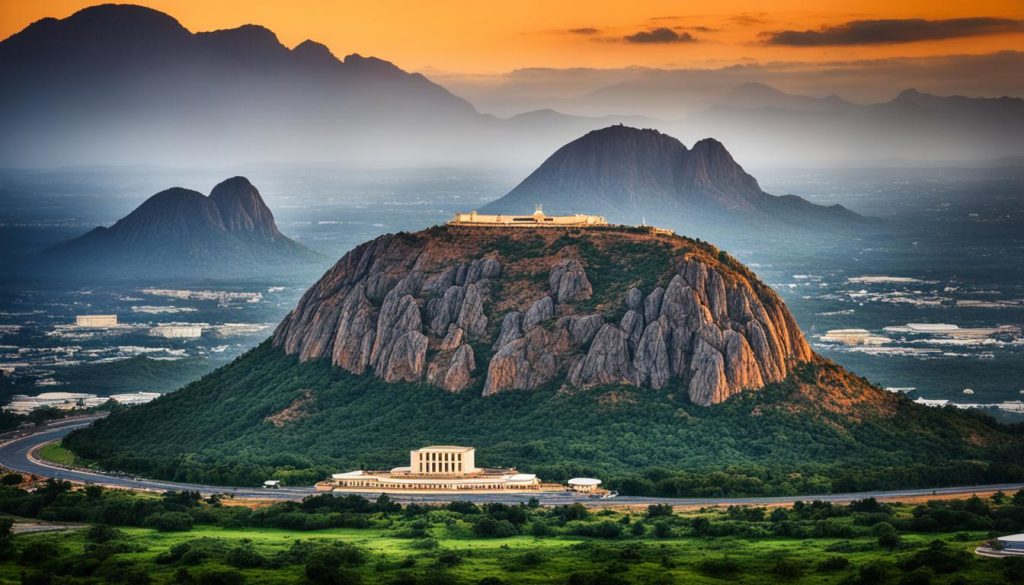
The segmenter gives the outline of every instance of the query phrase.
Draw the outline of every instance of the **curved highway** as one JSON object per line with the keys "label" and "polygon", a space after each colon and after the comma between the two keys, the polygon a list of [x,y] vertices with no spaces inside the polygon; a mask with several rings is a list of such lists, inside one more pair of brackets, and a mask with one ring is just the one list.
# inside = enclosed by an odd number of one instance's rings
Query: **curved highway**
{"label": "curved highway", "polygon": [[[73,430],[87,426],[99,417],[92,416],[56,421],[6,438],[0,445],[0,465],[11,470],[36,476],[133,490],[161,492],[171,490],[197,491],[205,495],[216,493],[245,498],[299,500],[316,492],[312,486],[269,489],[247,487],[215,486],[147,479],[65,467],[39,459],[34,452],[44,445],[61,439]],[[481,503],[492,502],[517,503],[536,497],[544,506],[577,502],[597,506],[646,505],[659,503],[680,506],[749,505],[768,505],[791,504],[799,500],[804,501],[820,500],[841,503],[871,497],[883,500],[894,500],[919,497],[967,495],[995,491],[1013,492],[1024,488],[1024,483],[1015,483],[923,489],[893,490],[838,494],[768,497],[714,498],[669,498],[622,496],[611,499],[595,499],[569,493],[465,494],[431,494],[427,495],[389,494],[394,500],[405,503],[415,502],[432,503],[465,500]],[[372,499],[378,494],[361,494]]]}

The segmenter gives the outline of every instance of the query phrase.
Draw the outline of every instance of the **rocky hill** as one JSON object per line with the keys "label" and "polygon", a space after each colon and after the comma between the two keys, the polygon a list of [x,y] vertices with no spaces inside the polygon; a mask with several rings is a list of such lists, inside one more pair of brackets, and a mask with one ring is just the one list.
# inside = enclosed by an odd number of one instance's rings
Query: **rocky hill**
{"label": "rocky hill", "polygon": [[415,234],[385,235],[350,252],[304,295],[297,308],[281,323],[274,336],[275,344],[305,360],[329,357],[333,364],[358,375],[368,371],[385,381],[424,381],[453,392],[466,390],[480,379],[484,396],[515,390],[530,390],[551,384],[571,387],[622,384],[660,389],[674,381],[684,384],[693,403],[705,405],[721,402],[735,393],[784,379],[794,365],[810,360],[811,350],[780,299],[743,267],[688,239],[626,229],[587,230],[568,236],[560,230],[467,228],[448,226]]}
{"label": "rocky hill", "polygon": [[609,486],[632,493],[682,495],[795,493],[1012,479],[1021,469],[1014,462],[1024,442],[987,418],[951,410],[930,409],[883,390],[813,354],[780,298],[732,257],[701,241],[629,227],[564,230],[441,226],[418,232],[383,236],[353,249],[312,286],[267,342],[193,384],[150,403],[111,416],[65,440],[73,451],[104,466],[153,476],[230,485],[255,484],[273,476],[291,484],[309,484],[333,472],[356,468],[389,468],[406,458],[409,449],[432,443],[471,444],[479,449],[478,462],[490,466],[514,465],[552,481],[580,475],[603,477]]}
{"label": "rocky hill", "polygon": [[245,177],[233,177],[215,186],[209,197],[195,191],[177,187],[155,194],[126,216],[109,227],[98,227],[79,237],[48,249],[30,261],[28,270],[57,277],[149,279],[184,278],[193,279],[222,278],[280,277],[313,271],[324,265],[324,258],[283,235],[277,228],[273,215],[254,186]]}
{"label": "rocky hill", "polygon": [[560,148],[508,194],[482,208],[483,213],[528,213],[539,203],[551,214],[580,212],[605,215],[611,222],[638,224],[645,220],[719,241],[721,233],[758,227],[760,236],[767,230],[783,228],[809,230],[862,227],[868,222],[862,217],[838,205],[829,207],[816,205],[796,196],[774,196],[764,192],[756,180],[735,161],[723,144],[712,138],[701,139],[689,149],[678,140],[655,130],[616,125],[592,131]]}

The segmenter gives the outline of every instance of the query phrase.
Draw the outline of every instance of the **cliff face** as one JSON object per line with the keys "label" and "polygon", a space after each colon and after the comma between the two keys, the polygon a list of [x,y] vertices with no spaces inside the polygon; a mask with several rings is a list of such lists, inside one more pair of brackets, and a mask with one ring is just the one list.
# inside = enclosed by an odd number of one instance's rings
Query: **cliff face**
{"label": "cliff face", "polygon": [[424,381],[454,392],[472,388],[486,396],[510,390],[527,390],[553,385],[566,389],[608,384],[625,384],[655,389],[678,388],[700,405],[716,404],[736,393],[783,379],[796,364],[812,359],[811,350],[781,300],[746,269],[708,246],[683,238],[624,228],[577,231],[440,227],[415,234],[386,235],[358,247],[344,257],[312,287],[274,333],[274,344],[304,360],[328,357],[334,365],[355,373],[369,372],[386,381]]}

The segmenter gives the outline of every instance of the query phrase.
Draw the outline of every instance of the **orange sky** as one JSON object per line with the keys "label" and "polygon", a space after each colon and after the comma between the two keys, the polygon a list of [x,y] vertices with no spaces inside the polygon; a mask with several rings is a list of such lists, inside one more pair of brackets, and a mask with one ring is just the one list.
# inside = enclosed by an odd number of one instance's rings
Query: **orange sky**
{"label": "orange sky", "polygon": [[[896,0],[836,1],[818,4],[804,0],[722,0],[707,2],[594,0],[497,2],[373,0],[359,3],[320,0],[144,0],[136,2],[168,13],[194,32],[255,23],[273,29],[285,45],[292,46],[307,38],[326,43],[338,57],[353,52],[389,59],[407,70],[457,73],[496,73],[524,67],[706,67],[748,62],[840,60],[975,53],[1024,48],[1024,33],[1008,33],[896,44],[814,47],[769,46],[759,41],[759,32],[815,29],[854,20],[920,18],[933,20],[972,17],[1024,18],[1024,3],[1020,0]],[[73,0],[0,0],[0,37],[5,38],[44,16],[64,17],[95,2]],[[660,27],[693,34],[698,43],[634,44],[622,41],[624,36]],[[584,28],[597,29],[597,33],[586,35],[567,31]]]}

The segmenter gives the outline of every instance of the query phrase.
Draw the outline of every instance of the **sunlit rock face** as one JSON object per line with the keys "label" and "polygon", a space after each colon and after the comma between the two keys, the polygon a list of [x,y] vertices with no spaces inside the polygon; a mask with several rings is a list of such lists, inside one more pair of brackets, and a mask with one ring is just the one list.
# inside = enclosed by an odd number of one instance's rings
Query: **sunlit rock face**
{"label": "sunlit rock face", "polygon": [[[530,228],[472,228],[445,226],[413,234],[387,235],[361,245],[345,256],[310,289],[274,333],[274,344],[304,360],[323,358],[354,374],[371,373],[384,381],[424,382],[451,392],[474,391],[486,396],[512,391],[622,385],[685,393],[695,404],[710,405],[785,378],[797,364],[812,359],[812,352],[781,299],[744,267],[709,246],[681,237],[628,228],[571,231]],[[627,267],[607,276],[597,264],[612,258]]]}

